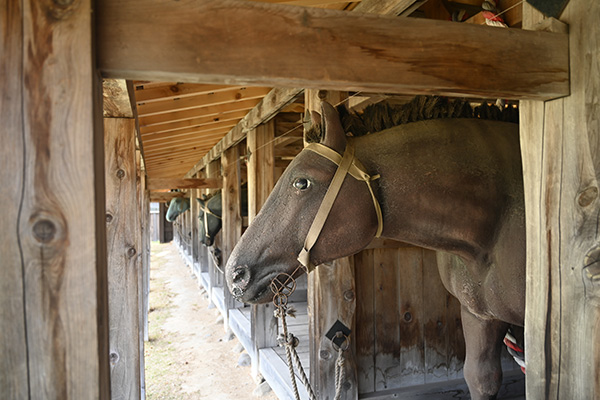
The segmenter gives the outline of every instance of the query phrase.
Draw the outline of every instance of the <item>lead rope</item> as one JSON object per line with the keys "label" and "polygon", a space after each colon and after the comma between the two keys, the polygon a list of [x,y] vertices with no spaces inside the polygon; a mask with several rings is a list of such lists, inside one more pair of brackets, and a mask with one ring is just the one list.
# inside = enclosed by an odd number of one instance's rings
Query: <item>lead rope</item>
{"label": "lead rope", "polygon": [[310,400],[316,400],[315,394],[305,373],[296,349],[299,343],[299,339],[288,331],[286,319],[286,315],[293,315],[293,310],[287,307],[289,297],[295,290],[296,286],[296,282],[293,276],[301,267],[299,267],[290,275],[283,273],[274,278],[271,284],[271,289],[274,294],[273,303],[276,309],[274,313],[276,317],[280,319],[282,324],[282,333],[278,338],[279,345],[285,347],[287,360],[292,386],[296,400],[300,400],[299,394],[296,381],[296,375],[294,371],[294,364],[298,370],[300,380],[307,390]]}

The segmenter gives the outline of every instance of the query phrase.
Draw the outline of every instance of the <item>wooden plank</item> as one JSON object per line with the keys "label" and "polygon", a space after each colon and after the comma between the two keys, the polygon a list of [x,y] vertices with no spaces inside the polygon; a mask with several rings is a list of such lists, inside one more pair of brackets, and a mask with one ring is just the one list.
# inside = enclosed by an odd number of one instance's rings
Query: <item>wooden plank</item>
{"label": "wooden plank", "polygon": [[199,112],[206,116],[217,116],[223,113],[232,112],[243,110],[247,111],[251,109],[259,103],[261,99],[251,99],[249,100],[242,100],[215,106],[205,107],[198,109],[185,110],[153,115],[140,118],[140,126],[151,126],[159,124],[169,123],[175,121],[181,121],[196,118]]}
{"label": "wooden plank", "polygon": [[135,95],[136,101],[146,103],[154,101],[163,101],[169,99],[171,100],[177,98],[214,93],[222,91],[239,90],[244,86],[216,85],[182,83],[168,83],[168,82],[158,86],[148,86],[144,84],[135,85]]}
{"label": "wooden plank", "polygon": [[180,130],[195,127],[197,128],[205,126],[209,126],[214,123],[235,120],[239,120],[247,114],[247,109],[242,110],[237,110],[230,112],[225,112],[221,113],[217,116],[212,115],[208,116],[201,113],[202,117],[193,118],[179,121],[163,123],[164,124],[155,124],[151,126],[147,126],[141,127],[141,134],[157,133]]}
{"label": "wooden plank", "polygon": [[[249,157],[247,162],[248,174],[248,215],[250,224],[266,200],[275,185],[274,166],[274,120],[265,123],[248,132],[247,143]],[[253,350],[252,355],[252,373],[255,377],[259,372],[259,349],[277,346],[277,321],[274,316],[272,304],[252,305],[251,322]]]}
{"label": "wooden plank", "polygon": [[188,178],[182,179],[176,178],[168,179],[148,178],[146,181],[146,188],[149,190],[174,189],[197,189],[210,188],[217,189],[222,186],[222,180],[214,178],[209,179],[207,178]]}
{"label": "wooden plank", "polygon": [[[560,19],[569,25],[572,95],[566,98],[549,102],[525,102],[521,111],[521,144],[523,157],[527,230],[527,285],[526,330],[527,398],[600,398],[600,346],[600,296],[598,260],[598,180],[600,165],[598,134],[600,130],[596,98],[600,89],[599,69],[600,49],[598,26],[595,22],[600,15],[600,3],[587,0],[571,0]],[[523,27],[533,27],[542,17],[527,4],[523,4]]]}
{"label": "wooden plank", "polygon": [[92,37],[91,4],[87,0],[68,5],[24,0],[4,2],[0,10],[0,86],[1,148],[0,197],[6,208],[0,220],[2,231],[0,235],[0,299],[2,303],[0,335],[0,386],[3,398],[14,400],[34,397],[102,399],[109,398],[109,385],[106,318],[106,261],[104,247],[103,191],[101,130],[97,131],[102,115],[101,85],[96,76],[93,63],[94,47]]}
{"label": "wooden plank", "polygon": [[[135,245],[138,250],[137,262],[138,270],[138,281],[137,285],[138,291],[138,333],[139,351],[140,357],[139,361],[140,381],[140,398],[144,400],[146,396],[145,389],[145,352],[144,344],[148,334],[147,317],[148,312],[146,295],[150,293],[147,291],[145,285],[147,278],[147,272],[145,269],[144,259],[145,255],[144,236],[145,225],[149,219],[149,215],[144,215],[145,172],[142,168],[141,152],[138,148],[135,151],[136,175],[135,181],[136,186],[135,196],[137,201],[135,213],[136,221],[136,241]],[[135,130],[135,120],[134,125]]]}
{"label": "wooden plank", "polygon": [[376,314],[375,323],[375,391],[380,391],[399,387],[396,382],[400,374],[400,359],[401,355],[400,338],[400,328],[401,320],[400,315],[397,311],[398,303],[398,282],[397,273],[399,269],[397,265],[397,253],[393,250],[376,249],[373,254],[374,255],[375,309]]}
{"label": "wooden plank", "polygon": [[137,103],[138,113],[143,116],[188,109],[207,107],[232,102],[251,99],[262,98],[271,90],[269,88],[259,87],[249,87],[238,90],[234,90],[218,92],[172,100],[151,102],[147,103]]}
{"label": "wooden plank", "polygon": [[379,14],[386,15],[400,15],[412,8],[415,3],[423,4],[423,1],[409,0],[363,0],[355,7],[354,12]]}
{"label": "wooden plank", "polygon": [[246,133],[261,124],[267,121],[275,115],[281,109],[292,102],[299,94],[303,92],[303,89],[283,89],[275,88],[256,105],[223,139],[186,174],[186,177],[191,176],[203,168],[213,160],[219,157],[225,149],[238,143],[245,138]]}
{"label": "wooden plank", "polygon": [[[98,63],[105,76],[160,80],[178,79],[194,82],[246,84],[344,90],[420,94],[435,94],[518,99],[548,99],[568,95],[568,36],[561,34],[501,29],[483,26],[422,19],[404,19],[400,25],[396,18],[365,14],[231,0],[224,1],[204,0],[189,4],[169,4],[156,0],[142,2],[138,0],[120,1],[112,0],[98,4]],[[249,58],[271,62],[248,62]],[[224,13],[229,14],[227,19],[220,18]],[[472,74],[476,68],[481,74]]]}
{"label": "wooden plank", "polygon": [[24,199],[22,191],[25,180],[24,169],[26,161],[24,150],[34,144],[28,142],[25,133],[23,102],[25,96],[23,84],[23,29],[22,2],[13,2],[13,7],[8,6],[0,9],[0,31],[4,32],[0,45],[0,117],[3,122],[0,126],[0,135],[3,139],[3,144],[0,148],[0,157],[2,164],[0,171],[0,200],[4,206],[4,211],[0,217],[0,253],[3,261],[0,270],[0,320],[2,324],[0,331],[0,351],[3,356],[0,362],[0,388],[8,400],[17,400],[29,398],[28,348],[27,339],[25,291],[24,266],[18,237],[20,207]]}
{"label": "wooden plank", "polygon": [[374,267],[374,250],[364,250],[354,256],[356,280],[356,295],[357,299],[356,312],[356,329],[354,337],[357,363],[358,389],[359,394],[371,393],[375,392],[375,308],[374,298],[375,294]]}
{"label": "wooden plank", "polygon": [[109,265],[108,274],[111,383],[112,399],[140,399],[140,370],[141,356],[139,339],[140,327],[139,310],[141,305],[139,300],[140,256],[137,207],[136,188],[135,138],[134,132],[135,124],[133,119],[106,118],[104,122],[105,130],[105,155],[107,244]]}

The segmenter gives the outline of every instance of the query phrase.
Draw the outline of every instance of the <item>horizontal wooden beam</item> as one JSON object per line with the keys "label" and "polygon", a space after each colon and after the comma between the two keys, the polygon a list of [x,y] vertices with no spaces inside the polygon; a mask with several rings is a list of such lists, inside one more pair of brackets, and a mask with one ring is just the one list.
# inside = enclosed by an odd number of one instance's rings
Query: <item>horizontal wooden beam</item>
{"label": "horizontal wooden beam", "polygon": [[221,156],[222,152],[231,146],[235,145],[245,138],[247,132],[253,129],[272,118],[280,110],[293,101],[297,96],[303,92],[303,89],[294,88],[290,89],[283,89],[275,88],[266,96],[220,141],[212,148],[210,152],[203,157],[186,175],[187,178],[193,176],[211,162]]}
{"label": "horizontal wooden beam", "polygon": [[158,0],[108,0],[97,3],[98,64],[105,77],[238,84],[417,94],[441,94],[455,96],[493,97],[513,99],[552,99],[569,94],[568,34],[527,31],[423,19],[403,18],[234,0],[199,0],[192,2],[166,2]]}
{"label": "horizontal wooden beam", "polygon": [[149,196],[150,202],[169,202],[174,198],[182,197],[186,197],[186,193],[184,192],[150,192]]}
{"label": "horizontal wooden beam", "polygon": [[222,187],[222,180],[214,178],[191,178],[183,179],[177,178],[167,179],[147,178],[147,189],[150,190],[179,189],[217,189]]}

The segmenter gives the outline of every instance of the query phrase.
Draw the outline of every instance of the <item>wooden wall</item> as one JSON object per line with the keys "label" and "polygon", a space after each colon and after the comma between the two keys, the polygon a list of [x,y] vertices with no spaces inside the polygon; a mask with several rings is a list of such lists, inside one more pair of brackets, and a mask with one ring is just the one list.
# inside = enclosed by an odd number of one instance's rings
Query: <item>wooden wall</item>
{"label": "wooden wall", "polygon": [[465,352],[465,348],[460,319],[460,304],[457,299],[449,294],[443,286],[438,272],[436,253],[419,247],[404,247],[395,249],[379,249],[365,250],[355,256],[357,310],[355,335],[359,393],[371,393],[415,385],[421,385],[461,378]]}

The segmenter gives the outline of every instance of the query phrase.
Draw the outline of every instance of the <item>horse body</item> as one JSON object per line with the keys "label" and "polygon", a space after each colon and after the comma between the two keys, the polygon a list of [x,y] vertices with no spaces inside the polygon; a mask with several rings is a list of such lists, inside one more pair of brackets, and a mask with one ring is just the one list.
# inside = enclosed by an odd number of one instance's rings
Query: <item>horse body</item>
{"label": "horse body", "polygon": [[[214,238],[222,228],[222,193],[220,189],[210,197],[201,199],[197,199],[200,205],[198,218],[200,219],[199,230],[200,242],[206,246],[212,246],[214,242]],[[248,206],[247,183],[244,183],[241,187],[241,216],[244,217],[248,215]]]}
{"label": "horse body", "polygon": [[[347,142],[354,146],[356,157],[371,175],[379,174],[380,178],[373,182],[383,214],[383,237],[402,241],[439,251],[439,270],[444,285],[462,303],[462,315],[466,344],[465,376],[473,399],[494,398],[501,384],[500,353],[502,338],[510,324],[523,325],[525,306],[525,239],[523,193],[518,131],[514,124],[474,119],[443,119],[411,123],[362,137],[347,139],[334,109],[324,102],[323,109],[325,132],[323,144],[343,155]],[[269,198],[230,256],[226,269],[227,282],[234,296],[245,302],[265,302],[272,297],[269,288],[270,281],[281,273],[293,274],[298,264],[297,257],[303,247],[305,238],[336,169],[331,161],[310,151],[303,151],[293,161],[278,182]],[[378,222],[371,196],[365,184],[347,175],[309,258],[316,265],[356,253],[368,245],[375,235]]]}

